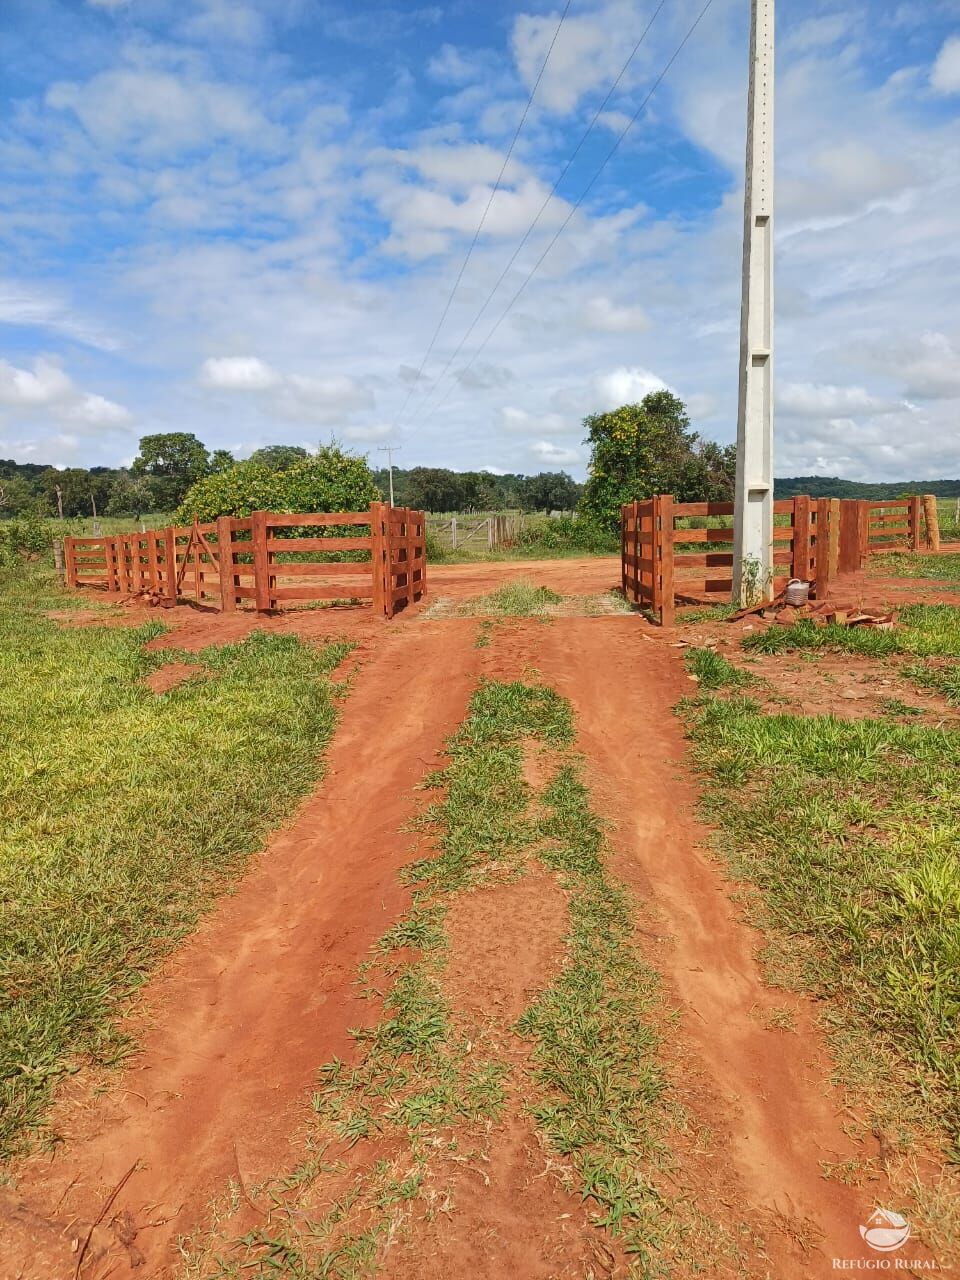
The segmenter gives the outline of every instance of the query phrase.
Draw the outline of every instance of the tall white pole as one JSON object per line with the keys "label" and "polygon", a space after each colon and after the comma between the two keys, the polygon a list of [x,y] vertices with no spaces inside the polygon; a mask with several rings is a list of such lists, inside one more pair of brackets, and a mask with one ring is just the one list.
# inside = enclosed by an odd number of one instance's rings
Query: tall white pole
{"label": "tall white pole", "polygon": [[734,599],[747,606],[769,596],[773,575],[773,389],[774,321],[773,317],[774,271],[774,0],[752,0],[748,109],[737,454],[734,559]]}
{"label": "tall white pole", "polygon": [[388,453],[389,477],[389,503],[392,508],[394,506],[393,457],[394,452],[399,451],[401,446],[379,446],[378,451]]}

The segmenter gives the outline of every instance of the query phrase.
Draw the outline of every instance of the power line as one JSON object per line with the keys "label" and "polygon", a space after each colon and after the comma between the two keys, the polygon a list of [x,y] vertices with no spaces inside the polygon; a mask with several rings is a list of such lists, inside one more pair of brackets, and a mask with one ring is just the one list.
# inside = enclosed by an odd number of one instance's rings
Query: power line
{"label": "power line", "polygon": [[573,1],[567,0],[561,16],[505,157],[495,184],[441,314],[410,390],[395,420],[395,427],[403,415],[419,383],[428,360],[433,350],[479,238],[496,195],[500,188],[507,168],[551,57],[562,27]]}
{"label": "power line", "polygon": [[[611,86],[563,167],[547,196],[482,305],[434,384],[434,390],[442,381],[464,347],[534,231],[588,138],[592,132],[644,42],[656,19],[668,1],[661,0]],[[397,418],[401,418],[411,398],[409,394]]]}
{"label": "power line", "polygon": [[[489,332],[466,365],[455,375],[458,379],[468,372],[495,334],[590,192],[606,166],[616,153],[627,134],[645,110],[654,94],[699,26],[714,1],[708,0],[700,12],[630,120],[618,136],[615,142],[559,228],[531,269]],[[421,425],[428,423],[450,396],[456,384],[455,380],[441,399],[431,410]]]}

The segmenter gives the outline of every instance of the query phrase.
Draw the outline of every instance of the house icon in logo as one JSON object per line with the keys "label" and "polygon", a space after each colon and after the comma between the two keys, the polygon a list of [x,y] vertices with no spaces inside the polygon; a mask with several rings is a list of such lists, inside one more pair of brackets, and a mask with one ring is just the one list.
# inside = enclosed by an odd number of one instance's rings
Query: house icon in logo
{"label": "house icon in logo", "polygon": [[867,1222],[859,1228],[861,1236],[868,1246],[879,1252],[892,1252],[902,1247],[910,1239],[911,1229],[909,1222],[902,1216],[892,1211],[878,1208],[871,1215]]}

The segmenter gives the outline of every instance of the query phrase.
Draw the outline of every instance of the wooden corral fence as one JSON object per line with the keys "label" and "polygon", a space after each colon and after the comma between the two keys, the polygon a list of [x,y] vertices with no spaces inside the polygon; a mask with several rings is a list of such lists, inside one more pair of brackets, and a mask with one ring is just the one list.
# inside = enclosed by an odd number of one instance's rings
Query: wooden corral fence
{"label": "wooden corral fence", "polygon": [[489,551],[512,544],[523,527],[524,518],[522,510],[479,516],[469,515],[427,516],[429,531],[452,550]]}
{"label": "wooden corral fence", "polygon": [[423,512],[372,503],[369,512],[305,513],[255,512],[245,518],[222,517],[213,522],[104,537],[64,539],[65,582],[68,587],[96,587],[114,594],[149,595],[168,605],[184,599],[211,604],[226,612],[250,606],[264,613],[288,604],[333,599],[370,599],[376,612],[392,617],[399,609],[420,599],[426,592],[426,526]]}
{"label": "wooden corral fence", "polygon": [[[733,503],[676,503],[671,496],[660,495],[622,507],[621,526],[622,585],[626,597],[654,612],[666,626],[673,622],[676,604],[730,601],[733,585]],[[756,584],[772,598],[793,578],[812,584],[814,595],[825,595],[831,580],[839,573],[855,572],[864,567],[870,554],[902,547],[920,550],[922,503],[918,496],[893,503],[799,497],[774,502],[773,582]]]}

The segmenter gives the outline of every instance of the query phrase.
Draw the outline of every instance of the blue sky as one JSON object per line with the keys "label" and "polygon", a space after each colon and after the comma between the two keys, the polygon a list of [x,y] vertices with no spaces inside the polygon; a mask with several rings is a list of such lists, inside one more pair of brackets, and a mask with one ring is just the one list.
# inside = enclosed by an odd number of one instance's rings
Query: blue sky
{"label": "blue sky", "polygon": [[[241,457],[263,443],[341,440],[363,451],[394,441],[401,464],[585,472],[582,418],[667,385],[685,399],[702,434],[727,442],[735,436],[748,0],[715,0],[645,112],[572,217],[572,207],[702,7],[703,0],[669,0],[459,356],[450,360],[655,10],[657,0],[572,0],[528,117],[430,358],[418,372],[561,16],[557,2],[340,3],[323,0],[4,0],[0,16],[3,259],[0,263],[0,456],[69,466],[129,462],[141,433],[185,428]],[[960,0],[780,1],[778,20],[777,473],[879,478],[960,477]],[[568,215],[566,228],[483,351],[473,355]]]}

